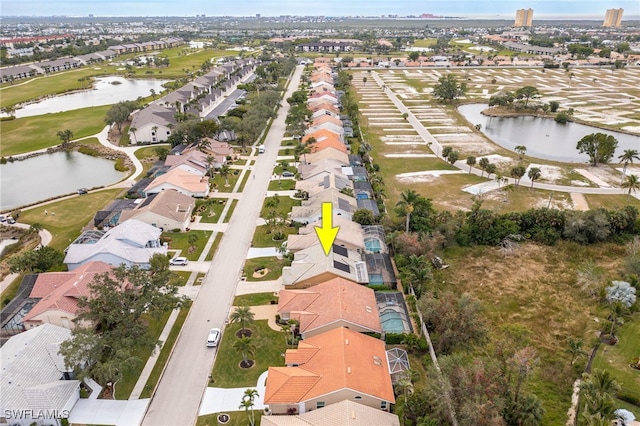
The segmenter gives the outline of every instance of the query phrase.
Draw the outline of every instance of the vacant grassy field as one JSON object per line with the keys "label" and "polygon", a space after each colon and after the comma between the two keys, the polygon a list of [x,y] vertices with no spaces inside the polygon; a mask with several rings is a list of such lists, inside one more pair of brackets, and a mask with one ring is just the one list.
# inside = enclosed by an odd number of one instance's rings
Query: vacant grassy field
{"label": "vacant grassy field", "polygon": [[640,210],[640,200],[630,195],[611,195],[589,194],[585,194],[585,197],[591,209],[602,207],[609,209],[617,208],[621,208],[629,205],[634,206]]}
{"label": "vacant grassy field", "polygon": [[[53,235],[53,239],[50,245],[59,250],[64,249],[81,234],[82,228],[91,222],[96,212],[106,206],[123,193],[123,189],[111,189],[92,192],[81,196],[73,196],[67,199],[54,202],[46,205],[42,205],[23,211],[19,221],[30,225],[38,222]],[[44,214],[44,210],[55,212],[55,216]]]}
{"label": "vacant grassy field", "polygon": [[506,324],[516,324],[524,326],[531,330],[531,344],[536,350],[541,360],[524,388],[537,394],[546,411],[544,425],[565,424],[567,410],[570,404],[571,385],[577,377],[570,364],[570,356],[565,352],[568,337],[578,337],[589,343],[600,325],[592,320],[600,317],[600,322],[605,321],[605,313],[600,310],[596,300],[581,292],[576,282],[576,269],[590,258],[604,271],[601,282],[616,278],[624,252],[624,246],[612,244],[589,246],[561,242],[554,247],[550,247],[527,243],[519,245],[513,255],[505,257],[494,247],[450,248],[444,251],[442,257],[450,265],[448,269],[436,272],[435,285],[439,290],[448,289],[458,293],[468,293],[481,301],[490,334],[496,338],[500,326]]}
{"label": "vacant grassy field", "polygon": [[0,135],[2,156],[9,156],[46,148],[61,144],[60,140],[56,133],[68,129],[72,131],[74,139],[93,135],[100,132],[105,126],[104,119],[109,106],[92,107],[52,114],[47,114],[34,117],[28,117],[2,122],[0,129]]}
{"label": "vacant grassy field", "polygon": [[255,386],[259,376],[271,366],[284,366],[284,361],[280,354],[286,352],[285,332],[272,330],[268,325],[266,320],[258,320],[248,327],[252,332],[252,340],[255,346],[255,355],[248,357],[256,362],[251,368],[243,369],[239,365],[242,360],[242,354],[232,347],[237,338],[236,334],[241,328],[239,323],[231,324],[224,330],[223,337],[218,349],[218,353],[212,373],[212,379],[209,386],[227,388],[236,387]]}

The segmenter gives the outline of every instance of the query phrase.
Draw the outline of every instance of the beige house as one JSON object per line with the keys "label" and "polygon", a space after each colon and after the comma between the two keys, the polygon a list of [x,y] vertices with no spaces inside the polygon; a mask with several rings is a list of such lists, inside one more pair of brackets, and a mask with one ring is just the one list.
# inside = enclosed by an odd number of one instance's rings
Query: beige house
{"label": "beige house", "polygon": [[353,401],[378,410],[389,411],[391,405],[395,400],[385,349],[385,343],[381,340],[362,334],[344,327],[340,327],[301,341],[296,349],[288,349],[285,354],[286,367],[269,367],[264,402],[273,414],[285,414],[290,410],[301,414],[335,404],[345,400]]}
{"label": "beige house", "polygon": [[93,261],[82,265],[70,272],[49,272],[39,274],[29,297],[39,300],[25,316],[22,321],[26,329],[31,329],[46,323],[70,329],[75,327],[73,321],[76,317],[78,309],[78,298],[83,297],[90,297],[90,292],[88,284],[92,282],[97,275],[112,271],[112,266],[102,261]]}
{"label": "beige house", "polygon": [[372,289],[342,278],[335,278],[323,283],[301,290],[293,290],[285,289],[280,291],[277,311],[283,320],[295,319],[299,322],[298,328],[303,340],[338,327],[345,327],[362,333],[375,332],[380,333],[382,332],[375,294]]}
{"label": "beige house", "polygon": [[307,288],[338,277],[362,284],[369,284],[369,278],[366,263],[359,252],[333,245],[327,257],[320,243],[305,249],[294,253],[294,259],[291,265],[283,268],[282,277],[282,282],[285,288]]}
{"label": "beige house", "polygon": [[194,197],[206,197],[209,193],[210,189],[207,177],[186,171],[179,168],[175,168],[170,170],[166,173],[155,178],[144,190],[147,195],[173,189],[183,194]]}
{"label": "beige house", "polygon": [[334,217],[338,216],[351,220],[353,214],[357,208],[357,203],[354,197],[344,194],[334,188],[327,188],[317,193],[310,199],[302,202],[302,206],[294,206],[290,214],[291,219],[304,224],[315,222],[321,220],[322,216],[322,203],[332,203]]}
{"label": "beige house", "polygon": [[190,223],[192,213],[195,206],[195,199],[179,192],[176,190],[170,189],[155,194],[151,194],[140,203],[135,209],[122,211],[119,219],[119,223],[123,222],[129,219],[136,219],[153,226],[166,230],[171,230],[178,229],[184,232]]}
{"label": "beige house", "polygon": [[353,194],[353,184],[347,176],[338,172],[333,173],[321,174],[315,176],[312,178],[296,182],[295,189],[306,192],[311,198],[321,192],[330,188],[334,188],[340,191],[351,191]]}
{"label": "beige house", "polygon": [[[361,253],[365,252],[364,232],[362,226],[355,222],[339,217],[334,217],[333,222],[333,227],[340,227],[334,244],[341,247]],[[299,229],[299,234],[293,234],[288,236],[287,247],[288,251],[296,252],[306,249],[314,245],[319,244],[319,240],[315,231],[315,226],[321,226],[321,220],[310,224]]]}
{"label": "beige house", "polygon": [[303,414],[292,416],[261,416],[261,426],[325,426],[329,425],[342,426],[400,426],[400,422],[397,415],[363,405],[347,399],[325,407],[321,410],[310,411]]}

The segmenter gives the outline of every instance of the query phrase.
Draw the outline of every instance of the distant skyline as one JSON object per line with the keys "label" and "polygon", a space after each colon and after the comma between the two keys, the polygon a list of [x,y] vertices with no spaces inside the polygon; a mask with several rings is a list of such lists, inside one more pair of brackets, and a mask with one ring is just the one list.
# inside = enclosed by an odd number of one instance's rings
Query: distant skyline
{"label": "distant skyline", "polygon": [[530,1],[520,0],[514,1],[506,0],[492,1],[470,0],[435,1],[397,0],[324,0],[320,2],[312,2],[301,0],[190,0],[186,1],[166,0],[12,0],[0,0],[0,16],[52,16],[57,15],[82,17],[91,14],[95,16],[192,16],[204,14],[208,16],[276,16],[283,15],[344,16],[417,15],[424,13],[450,16],[513,19],[518,8],[534,8],[534,21],[545,18],[550,19],[557,17],[583,19],[603,19],[606,9],[615,8],[624,8],[624,19],[637,19],[640,15],[640,2],[636,0],[542,0]]}

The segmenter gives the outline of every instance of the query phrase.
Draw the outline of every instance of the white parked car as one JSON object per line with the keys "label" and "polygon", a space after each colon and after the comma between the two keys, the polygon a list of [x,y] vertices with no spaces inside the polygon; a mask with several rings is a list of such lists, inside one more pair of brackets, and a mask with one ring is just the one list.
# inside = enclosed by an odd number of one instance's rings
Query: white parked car
{"label": "white parked car", "polygon": [[218,344],[220,340],[221,334],[221,330],[218,328],[214,328],[210,330],[207,340],[207,347],[216,347]]}
{"label": "white parked car", "polygon": [[185,257],[176,257],[170,260],[170,265],[175,266],[183,266],[188,264],[188,259]]}

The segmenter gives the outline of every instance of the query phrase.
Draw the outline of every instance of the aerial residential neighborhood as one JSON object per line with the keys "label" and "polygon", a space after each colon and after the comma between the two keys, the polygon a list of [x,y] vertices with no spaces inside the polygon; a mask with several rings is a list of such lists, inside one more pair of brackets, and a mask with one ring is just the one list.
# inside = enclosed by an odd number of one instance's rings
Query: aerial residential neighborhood
{"label": "aerial residential neighborhood", "polygon": [[418,2],[329,2],[311,5],[240,1],[196,10],[193,4],[129,2],[127,11],[115,14],[116,2],[85,4],[76,0],[60,3],[5,1],[0,30],[0,425],[70,425],[283,425],[417,426],[422,425],[639,425],[640,421],[640,321],[637,298],[640,269],[640,12],[635,1],[570,2],[473,4],[457,1],[426,7]]}

